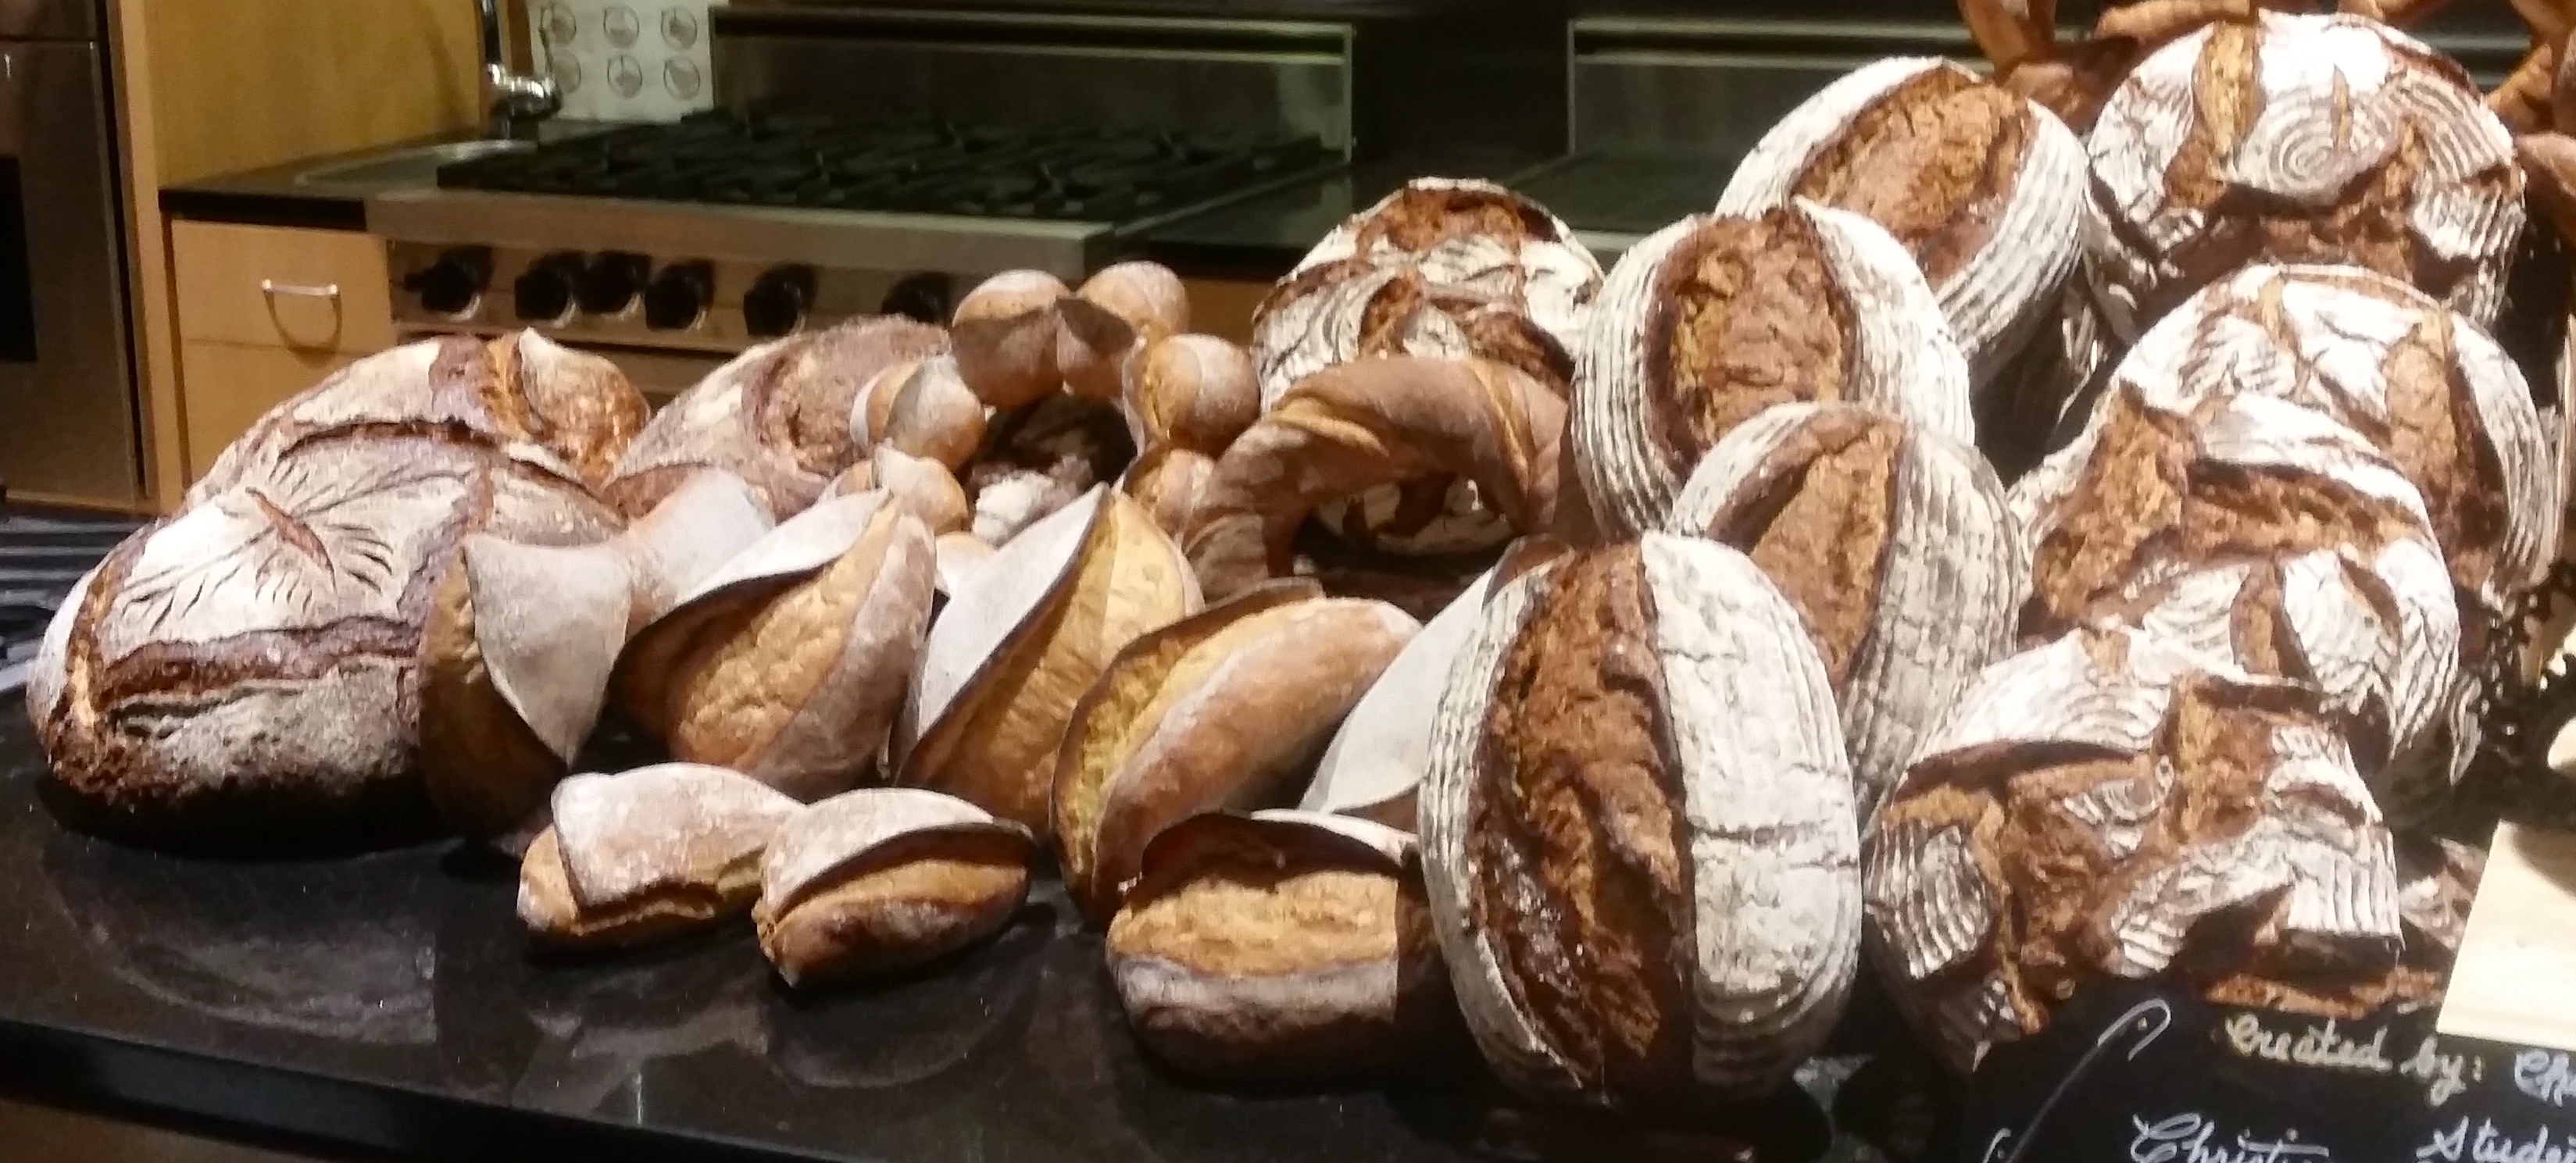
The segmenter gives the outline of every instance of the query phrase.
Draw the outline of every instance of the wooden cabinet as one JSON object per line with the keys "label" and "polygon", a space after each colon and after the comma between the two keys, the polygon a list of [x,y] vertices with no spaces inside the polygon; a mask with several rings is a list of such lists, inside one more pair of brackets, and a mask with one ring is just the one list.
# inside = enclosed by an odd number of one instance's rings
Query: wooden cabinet
{"label": "wooden cabinet", "polygon": [[189,481],[203,474],[229,442],[268,408],[360,356],[393,344],[385,256],[380,242],[365,233],[179,222],[170,224],[171,266],[177,309],[182,457]]}

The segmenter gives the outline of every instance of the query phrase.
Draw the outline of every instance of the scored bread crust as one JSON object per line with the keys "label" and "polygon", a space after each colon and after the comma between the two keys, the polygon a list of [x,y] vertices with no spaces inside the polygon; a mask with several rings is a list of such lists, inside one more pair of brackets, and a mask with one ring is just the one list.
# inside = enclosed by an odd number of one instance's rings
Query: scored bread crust
{"label": "scored bread crust", "polygon": [[2051,1009],[2094,978],[2174,979],[2211,997],[2351,1017],[2395,998],[2420,997],[2425,981],[2398,965],[2398,884],[2390,835],[2312,687],[2246,675],[2124,629],[2077,632],[1989,668],[1874,821],[1866,876],[1871,938],[1894,998],[1952,1066],[1965,1070],[1985,1044],[2038,1031]]}
{"label": "scored bread crust", "polygon": [[[1419,816],[1429,899],[1462,1012],[1489,1061],[1516,1090],[1612,1108],[1766,1093],[1830,1031],[1857,962],[1860,904],[1852,782],[1824,669],[1791,606],[1745,556],[1715,543],[1651,533],[1641,541],[1576,554],[1500,587],[1464,651],[1439,708]],[[1607,716],[1563,703],[1588,682],[1621,691],[1645,736],[1614,741]],[[1529,815],[1571,791],[1574,779],[1613,799],[1595,819]],[[1650,621],[1612,636],[1599,628],[1598,596],[1627,593]],[[1575,892],[1594,850],[1626,851],[1615,891]],[[1531,709],[1530,732],[1552,717],[1569,736],[1520,735],[1521,708]],[[1574,929],[1580,928],[1585,974],[1564,976]],[[1611,678],[1643,665],[1645,682]],[[1532,655],[1541,632],[1559,648]]]}
{"label": "scored bread crust", "polygon": [[1984,666],[2005,654],[2028,583],[2001,485],[1979,454],[1884,413],[1849,405],[1800,403],[1773,407],[1728,434],[1701,462],[1675,500],[1667,532],[1714,538],[1750,555],[1795,607],[1814,636],[1836,692],[1864,822],[1926,736]]}
{"label": "scored bread crust", "polygon": [[[1625,251],[1602,288],[1578,351],[1577,385],[1568,432],[1593,517],[1610,536],[1629,536],[1661,527],[1672,498],[1698,461],[1732,425],[1775,403],[1839,399],[1880,408],[1959,442],[1973,444],[1968,365],[1927,282],[1899,242],[1870,220],[1802,199],[1753,217],[1692,216],[1656,232]],[[1781,279],[1824,301],[1782,299]],[[1727,330],[1740,324],[1751,338],[1732,337]]]}
{"label": "scored bread crust", "polygon": [[[85,585],[31,698],[46,712],[36,726],[67,806],[88,825],[150,842],[234,846],[327,842],[417,827],[429,808],[421,780],[420,693],[433,620],[458,591],[462,541],[477,531],[540,547],[597,543],[618,531],[618,517],[593,499],[568,455],[589,455],[616,439],[627,383],[597,357],[548,353],[528,336],[428,341],[369,357],[276,408],[239,441],[180,511],[140,531],[109,554]],[[530,436],[540,405],[570,419],[583,392],[595,394],[596,427]]]}
{"label": "scored bread crust", "polygon": [[2039,105],[1941,58],[1897,57],[1874,62],[1837,79],[1775,123],[1740,164],[1714,208],[1721,215],[1752,214],[1802,196],[1869,216],[1896,236],[1922,265],[1982,391],[2054,310],[2058,291],[2076,268],[2087,163],[2081,142],[2060,120]]}
{"label": "scored bread crust", "polygon": [[2253,262],[2349,263],[2409,282],[2485,326],[2495,320],[2524,216],[2524,180],[2510,135],[2457,63],[2402,32],[2361,16],[2265,12],[2247,21],[2218,21],[2164,46],[2141,62],[2109,97],[2086,142],[2094,168],[2084,230],[2085,273],[2115,335],[2132,340],[2199,287]]}

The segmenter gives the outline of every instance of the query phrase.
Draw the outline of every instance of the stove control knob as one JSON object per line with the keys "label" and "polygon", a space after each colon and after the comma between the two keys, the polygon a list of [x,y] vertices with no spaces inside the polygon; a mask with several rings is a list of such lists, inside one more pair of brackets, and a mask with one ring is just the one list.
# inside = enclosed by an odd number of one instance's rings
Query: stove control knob
{"label": "stove control knob", "polygon": [[594,257],[582,273],[578,289],[578,303],[583,312],[596,315],[614,315],[625,311],[643,288],[650,272],[650,258],[644,255],[626,252],[604,252]]}
{"label": "stove control knob", "polygon": [[699,323],[711,298],[713,277],[712,264],[704,261],[668,264],[644,290],[644,311],[646,324],[650,329],[666,331],[687,329]]}
{"label": "stove control knob", "polygon": [[947,326],[953,310],[954,282],[949,274],[938,272],[921,272],[901,278],[886,294],[879,307],[879,314],[902,315],[923,323],[939,326]]}
{"label": "stove control knob", "polygon": [[584,273],[584,257],[578,253],[566,251],[549,254],[533,262],[513,283],[513,302],[515,313],[520,320],[532,323],[560,323],[569,313]]}
{"label": "stove control knob", "polygon": [[473,310],[488,281],[490,268],[490,251],[479,246],[446,249],[429,265],[409,273],[403,281],[404,288],[417,296],[423,309],[440,315],[461,316]]}
{"label": "stove control knob", "polygon": [[754,337],[771,338],[787,335],[801,328],[814,297],[816,278],[813,268],[805,266],[783,266],[769,270],[758,277],[744,295],[741,307],[747,331]]}

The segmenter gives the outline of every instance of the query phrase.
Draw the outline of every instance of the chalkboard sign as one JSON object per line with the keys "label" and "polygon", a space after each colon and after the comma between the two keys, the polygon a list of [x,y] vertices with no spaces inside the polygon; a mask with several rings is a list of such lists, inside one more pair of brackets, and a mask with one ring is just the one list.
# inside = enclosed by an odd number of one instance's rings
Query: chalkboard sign
{"label": "chalkboard sign", "polygon": [[2086,993],[2061,1011],[2041,1037],[1996,1047],[1981,1063],[1968,1089],[1960,1147],[1966,1163],[2576,1163],[2576,1069],[2569,1053],[2435,1034],[2432,1010],[2347,1021],[2218,1006],[2145,984],[2127,983]]}

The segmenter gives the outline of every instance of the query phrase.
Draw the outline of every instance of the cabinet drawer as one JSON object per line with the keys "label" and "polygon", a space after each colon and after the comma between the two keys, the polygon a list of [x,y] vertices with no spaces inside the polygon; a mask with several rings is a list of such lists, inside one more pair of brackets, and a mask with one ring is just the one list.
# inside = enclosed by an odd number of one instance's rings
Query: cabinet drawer
{"label": "cabinet drawer", "polygon": [[361,356],[351,353],[187,341],[181,349],[181,399],[186,431],[185,450],[189,481],[203,476],[227,445],[270,408]]}
{"label": "cabinet drawer", "polygon": [[250,345],[273,345],[311,351],[372,352],[392,343],[391,310],[382,242],[359,232],[226,225],[181,221],[170,224],[179,332],[184,339]]}

